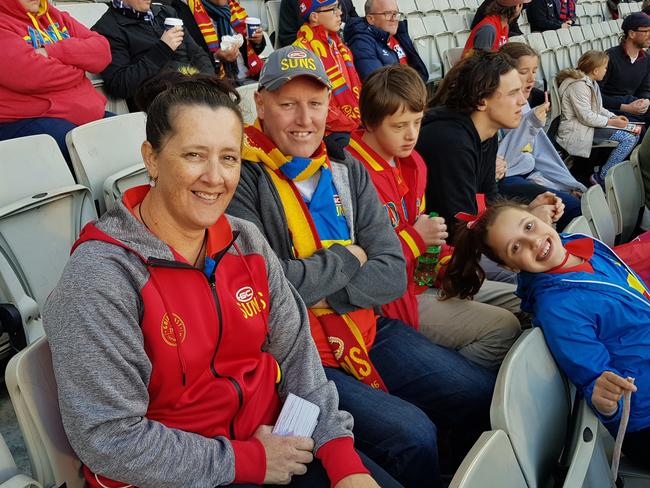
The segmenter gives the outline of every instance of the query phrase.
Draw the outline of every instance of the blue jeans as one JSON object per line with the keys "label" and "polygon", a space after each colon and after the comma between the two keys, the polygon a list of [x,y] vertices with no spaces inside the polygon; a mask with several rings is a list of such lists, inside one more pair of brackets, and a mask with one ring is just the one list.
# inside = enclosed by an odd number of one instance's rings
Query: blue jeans
{"label": "blue jeans", "polygon": [[[67,133],[71,130],[78,126],[64,119],[47,117],[40,118],[29,118],[7,123],[0,123],[0,141],[38,134],[47,134],[53,137],[56,141],[66,161],[71,164],[70,155],[65,140]],[[105,112],[104,118],[115,115],[110,112]]]}
{"label": "blue jeans", "polygon": [[370,357],[390,393],[374,389],[348,375],[341,369],[325,367],[326,376],[338,386],[340,408],[351,413],[354,418],[355,445],[407,488],[441,486],[438,456],[438,429],[449,435],[454,466],[459,463],[480,434],[489,428],[489,408],[496,376],[493,372],[475,365],[457,353],[434,344],[412,328],[398,320],[381,317],[377,322],[377,333]]}
{"label": "blue jeans", "polygon": [[581,202],[578,198],[569,193],[556,190],[539,185],[528,180],[520,175],[516,175],[503,178],[499,183],[499,193],[507,197],[521,198],[527,203],[531,202],[536,197],[540,194],[549,191],[561,198],[565,206],[564,215],[557,221],[557,229],[560,231],[577,216],[581,215]]}
{"label": "blue jeans", "polygon": [[[308,472],[304,475],[298,476],[294,476],[289,484],[283,486],[291,488],[330,488],[330,483],[328,476],[321,463],[318,459],[314,459],[308,466]],[[389,475],[384,470],[362,453],[358,452],[363,463],[380,487],[385,488],[402,488],[402,486]],[[262,486],[262,485],[244,484],[233,484],[225,486],[228,488],[252,488]],[[279,485],[263,485],[265,488],[272,488]]]}

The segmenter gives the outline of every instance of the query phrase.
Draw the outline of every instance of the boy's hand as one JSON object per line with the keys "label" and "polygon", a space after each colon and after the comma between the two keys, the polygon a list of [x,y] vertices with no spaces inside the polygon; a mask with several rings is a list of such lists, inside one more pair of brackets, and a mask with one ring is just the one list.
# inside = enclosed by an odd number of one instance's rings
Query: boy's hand
{"label": "boy's hand", "polygon": [[606,371],[597,378],[592,394],[591,401],[595,408],[604,416],[612,416],[617,412],[618,406],[618,402],[623,395],[625,391],[637,392],[637,388],[634,384],[610,371]]}
{"label": "boy's hand", "polygon": [[421,214],[417,219],[413,226],[425,243],[427,247],[431,246],[444,245],[448,236],[447,227],[443,217],[430,217],[425,214]]}

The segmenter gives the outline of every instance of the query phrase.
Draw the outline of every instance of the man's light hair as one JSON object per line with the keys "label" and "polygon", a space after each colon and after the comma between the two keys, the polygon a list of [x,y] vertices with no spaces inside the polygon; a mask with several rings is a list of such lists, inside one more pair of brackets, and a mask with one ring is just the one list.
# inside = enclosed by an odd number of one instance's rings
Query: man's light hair
{"label": "man's light hair", "polygon": [[366,0],[366,1],[364,5],[364,11],[365,15],[367,15],[372,12],[374,0]]}

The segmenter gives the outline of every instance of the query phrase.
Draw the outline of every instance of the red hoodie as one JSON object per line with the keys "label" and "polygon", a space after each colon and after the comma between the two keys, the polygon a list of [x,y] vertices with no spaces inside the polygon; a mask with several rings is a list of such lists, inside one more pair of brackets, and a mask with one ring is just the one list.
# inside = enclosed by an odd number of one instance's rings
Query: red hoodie
{"label": "red hoodie", "polygon": [[[106,98],[95,90],[85,72],[99,73],[111,62],[111,54],[108,42],[103,36],[91,31],[65,13],[48,4],[47,0],[40,0],[40,8],[36,14],[27,13],[18,0],[1,0],[0,5],[0,92],[0,122],[12,122],[21,119],[43,117],[62,118],[79,125],[102,118],[105,111]],[[47,52],[47,58],[35,50],[41,47]]]}

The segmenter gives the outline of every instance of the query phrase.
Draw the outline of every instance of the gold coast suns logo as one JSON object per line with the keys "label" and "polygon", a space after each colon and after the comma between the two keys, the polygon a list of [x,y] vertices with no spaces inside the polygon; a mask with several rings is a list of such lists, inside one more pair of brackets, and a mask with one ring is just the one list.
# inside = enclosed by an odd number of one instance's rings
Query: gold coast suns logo
{"label": "gold coast suns logo", "polygon": [[334,197],[333,197],[336,210],[337,217],[340,217],[344,215],[344,207],[343,207],[341,199],[339,195],[334,195]]}
{"label": "gold coast suns logo", "polygon": [[170,322],[169,315],[165,312],[161,324],[161,334],[163,339],[166,344],[172,347],[176,347],[177,343],[177,335],[181,343],[183,343],[186,337],[186,328],[184,323],[180,316],[175,313],[172,313],[173,323]]}
{"label": "gold coast suns logo", "polygon": [[257,315],[267,307],[266,301],[263,298],[262,292],[255,293],[252,287],[246,286],[241,288],[236,292],[235,297],[238,303],[237,304],[245,319],[253,317]]}

